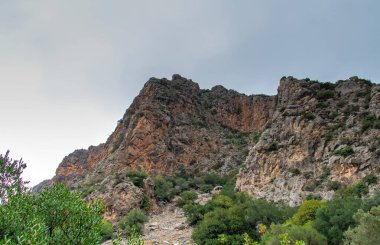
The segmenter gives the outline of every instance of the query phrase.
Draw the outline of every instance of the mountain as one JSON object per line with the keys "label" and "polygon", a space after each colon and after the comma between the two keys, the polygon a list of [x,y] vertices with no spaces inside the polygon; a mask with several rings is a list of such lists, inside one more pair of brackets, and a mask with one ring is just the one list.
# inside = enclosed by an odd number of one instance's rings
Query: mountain
{"label": "mountain", "polygon": [[[106,202],[107,215],[112,218],[124,215],[133,207],[140,206],[146,197],[153,199],[154,184],[150,178],[145,179],[144,189],[132,184],[126,173],[131,170],[142,170],[151,175],[174,175],[184,173],[192,175],[208,172],[214,172],[220,174],[237,174],[236,187],[254,196],[276,201],[285,201],[294,205],[311,194],[329,199],[337,185],[348,184],[364,177],[371,173],[378,175],[380,160],[380,85],[355,77],[335,83],[322,83],[308,79],[298,80],[292,77],[282,77],[277,96],[255,95],[248,96],[218,85],[209,90],[200,89],[197,83],[174,74],[171,80],[151,78],[144,86],[105,143],[87,149],[77,150],[65,157],[58,167],[53,182],[63,182],[72,188],[84,190],[88,199],[101,198]],[[38,189],[52,181],[47,181],[35,188]]]}

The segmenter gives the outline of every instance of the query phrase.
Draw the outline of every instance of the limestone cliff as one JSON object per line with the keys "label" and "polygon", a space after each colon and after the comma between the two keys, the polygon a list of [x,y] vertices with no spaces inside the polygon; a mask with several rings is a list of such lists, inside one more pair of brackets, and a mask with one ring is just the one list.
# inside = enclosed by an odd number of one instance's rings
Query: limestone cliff
{"label": "limestone cliff", "polygon": [[[321,83],[307,79],[299,80],[292,77],[281,78],[277,96],[253,95],[249,96],[217,86],[209,90],[202,90],[195,82],[174,74],[171,80],[151,78],[144,86],[105,143],[85,150],[77,150],[65,157],[57,170],[53,181],[64,182],[72,188],[84,190],[88,199],[100,198],[106,201],[107,213],[110,219],[123,215],[132,208],[141,205],[145,194],[152,198],[153,183],[150,178],[146,179],[144,190],[133,185],[125,173],[130,170],[143,170],[151,175],[173,175],[179,173],[196,174],[200,172],[216,172],[220,174],[226,174],[239,171],[236,187],[254,196],[276,201],[285,201],[291,204],[297,204],[309,194],[319,195],[325,198],[331,197],[337,185],[348,184],[371,173],[378,175],[380,160],[380,86],[356,77],[334,83]],[[252,139],[261,132],[261,137],[258,142]]]}
{"label": "limestone cliff", "polygon": [[380,100],[380,86],[355,77],[334,84],[313,82],[308,79],[304,80],[298,80],[291,77],[283,77],[280,82],[276,104],[276,108],[259,142],[251,149],[237,180],[237,186],[240,190],[249,192],[251,195],[277,201],[283,200],[292,204],[297,204],[308,195],[319,195],[325,198],[330,198],[338,185],[350,184],[370,173],[378,174],[380,161],[380,122],[379,118]]}
{"label": "limestone cliff", "polygon": [[[250,133],[262,131],[266,123],[273,114],[275,103],[275,97],[261,95],[249,96],[217,86],[209,90],[203,90],[195,83],[178,75],[173,75],[172,80],[151,78],[145,85],[117,125],[115,130],[104,144],[97,146],[92,146],[87,150],[77,150],[64,158],[57,170],[53,181],[64,182],[73,188],[90,189],[88,198],[100,197],[106,201],[110,217],[114,213],[123,214],[134,205],[126,205],[124,200],[130,199],[129,203],[137,203],[142,202],[143,195],[132,185],[125,183],[129,181],[119,175],[131,169],[143,170],[151,175],[172,175],[182,172],[193,174],[200,172],[212,171],[222,174],[238,171],[248,153],[248,147],[251,143]],[[118,210],[121,202],[124,209]]]}

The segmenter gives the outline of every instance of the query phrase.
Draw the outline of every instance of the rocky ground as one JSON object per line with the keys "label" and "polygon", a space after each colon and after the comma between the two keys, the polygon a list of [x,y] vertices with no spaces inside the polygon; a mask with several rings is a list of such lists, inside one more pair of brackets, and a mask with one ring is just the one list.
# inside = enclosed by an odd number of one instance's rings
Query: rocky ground
{"label": "rocky ground", "polygon": [[192,228],[187,224],[185,215],[180,207],[176,207],[174,203],[170,203],[164,207],[160,213],[151,216],[149,222],[145,224],[143,234],[143,238],[146,245],[155,245],[168,244],[172,245],[176,244],[180,245],[185,244],[192,244],[191,236]]}

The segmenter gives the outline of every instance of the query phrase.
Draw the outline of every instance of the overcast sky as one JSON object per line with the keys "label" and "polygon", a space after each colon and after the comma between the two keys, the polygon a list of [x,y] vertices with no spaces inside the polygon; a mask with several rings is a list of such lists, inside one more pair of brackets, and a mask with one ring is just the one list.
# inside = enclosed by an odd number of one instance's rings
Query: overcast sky
{"label": "overcast sky", "polygon": [[56,168],[64,156],[79,148],[84,148],[104,142],[149,77],[170,77],[174,73],[178,73],[199,83],[201,88],[209,88],[219,84],[246,94],[275,94],[279,79],[286,74],[301,78],[307,77],[323,81],[334,81],[356,75],[376,82],[380,81],[380,1],[376,0],[298,0],[226,1],[218,0],[159,0],[143,1],[65,0],[17,1],[0,1],[0,111],[2,116],[0,122],[0,153],[10,150],[14,158],[22,157],[28,165],[24,176],[33,185],[54,175]]}

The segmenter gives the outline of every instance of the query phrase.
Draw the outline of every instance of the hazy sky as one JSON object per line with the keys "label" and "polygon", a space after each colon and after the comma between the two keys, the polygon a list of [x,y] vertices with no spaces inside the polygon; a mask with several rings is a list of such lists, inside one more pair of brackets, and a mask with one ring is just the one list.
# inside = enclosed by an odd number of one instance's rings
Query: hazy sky
{"label": "hazy sky", "polygon": [[33,185],[46,178],[51,178],[63,157],[78,148],[84,148],[104,142],[113,130],[135,96],[150,77],[169,77],[176,72],[199,83],[201,88],[210,88],[217,84],[248,94],[275,94],[279,79],[286,74],[301,78],[308,77],[322,81],[334,81],[356,75],[376,82],[380,82],[380,1],[376,0],[298,0],[226,1],[218,0],[167,0],[135,1],[73,0],[57,1],[53,0],[19,1],[0,1],[0,110],[2,117],[0,121],[0,153],[10,150],[14,158],[23,157],[28,164],[25,176]]}

